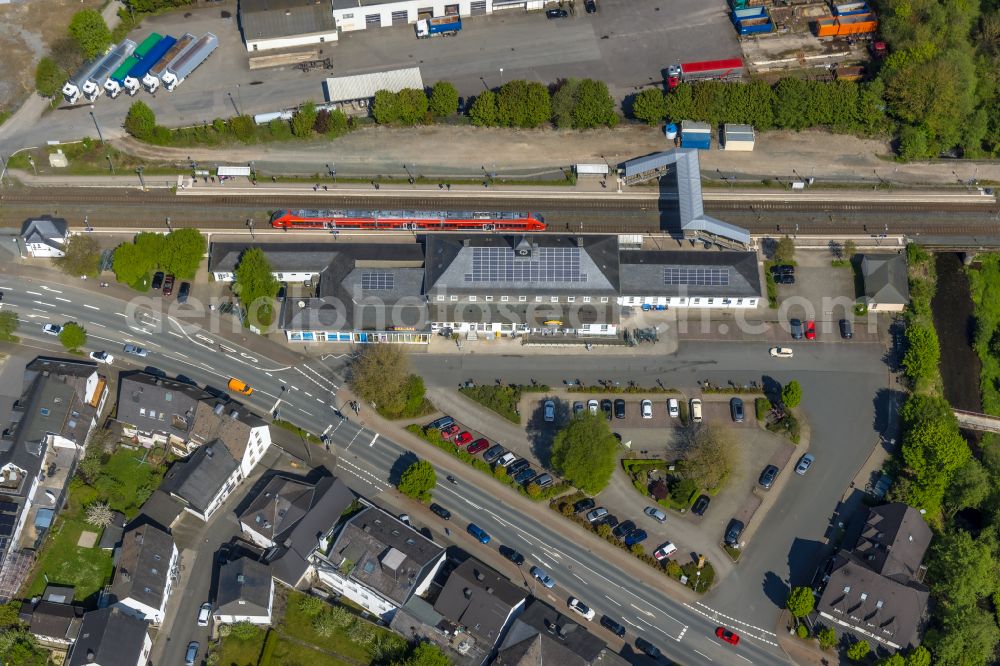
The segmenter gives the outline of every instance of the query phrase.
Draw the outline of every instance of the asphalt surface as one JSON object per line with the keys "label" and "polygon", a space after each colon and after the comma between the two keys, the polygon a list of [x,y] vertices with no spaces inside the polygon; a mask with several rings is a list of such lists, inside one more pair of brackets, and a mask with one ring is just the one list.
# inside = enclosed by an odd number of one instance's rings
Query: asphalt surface
{"label": "asphalt surface", "polygon": [[[666,384],[693,384],[697,378],[718,381],[759,378],[761,367],[774,367],[778,382],[795,375],[806,387],[804,406],[814,426],[813,450],[819,459],[809,482],[791,483],[783,502],[787,509],[760,529],[737,572],[699,603],[681,604],[624,573],[580,545],[571,528],[558,532],[543,528],[530,512],[513,506],[497,506],[496,494],[471,482],[440,489],[439,499],[455,514],[450,527],[460,530],[473,520],[500,542],[514,545],[528,557],[526,568],[539,563],[559,582],[556,598],[573,593],[597,610],[626,622],[631,640],[637,633],[661,648],[668,657],[685,664],[734,663],[734,655],[755,664],[786,663],[771,632],[780,590],[771,578],[796,581],[816,554],[799,544],[817,542],[837,498],[872,442],[873,396],[885,379],[877,345],[797,345],[796,358],[779,366],[748,343],[686,343],[676,357],[534,357],[520,364],[510,357],[415,355],[415,364],[428,383],[454,386],[461,379],[556,382],[586,366],[585,380],[616,376],[647,384],[661,377]],[[328,434],[338,459],[335,472],[360,492],[373,497],[389,487],[388,480],[411,460],[414,453],[371,429],[338,417],[336,392],[342,382],[336,372],[346,359],[331,356],[292,364],[273,361],[249,349],[170,317],[134,311],[144,297],[134,298],[129,306],[89,283],[57,284],[6,276],[0,279],[4,308],[16,307],[22,322],[18,333],[25,345],[53,353],[60,347],[56,338],[42,333],[41,324],[77,320],[89,330],[88,350],[103,349],[115,354],[119,370],[150,367],[185,376],[199,383],[222,388],[230,376],[238,376],[256,388],[246,402],[262,413],[274,413],[313,432]],[[729,626],[745,637],[736,651],[714,639],[717,624]],[[146,359],[121,354],[121,345],[132,341],[151,350]],[[190,591],[187,606],[196,607],[209,591]],[[438,473],[469,474],[452,461]],[[845,420],[845,414],[864,416]]]}

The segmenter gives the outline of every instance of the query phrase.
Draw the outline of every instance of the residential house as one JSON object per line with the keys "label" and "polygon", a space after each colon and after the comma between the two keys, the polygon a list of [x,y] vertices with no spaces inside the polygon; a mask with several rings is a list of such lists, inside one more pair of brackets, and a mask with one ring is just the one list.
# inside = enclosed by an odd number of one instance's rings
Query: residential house
{"label": "residential house", "polygon": [[113,605],[144,620],[159,624],[163,621],[166,605],[177,574],[176,570],[178,551],[171,535],[153,524],[142,522],[132,525],[124,534],[108,596],[109,605]]}
{"label": "residential house", "polygon": [[21,241],[29,255],[34,258],[57,258],[65,256],[65,248],[68,238],[68,224],[64,219],[41,218],[24,222],[22,226]]}
{"label": "residential house", "polygon": [[904,650],[917,645],[927,618],[928,589],[923,583],[924,570],[923,559],[932,538],[931,530],[918,510],[898,502],[871,509],[853,548],[841,550],[835,557],[832,571],[817,605],[818,614],[839,630],[845,630],[860,639],[870,641],[893,650]]}
{"label": "residential house", "polygon": [[[389,513],[370,504],[338,527],[334,527],[311,558],[316,570],[319,581],[386,621],[390,621],[397,610],[413,596],[425,593],[445,559],[444,549]],[[332,545],[325,546],[332,537]]]}
{"label": "residential house", "polygon": [[148,632],[148,623],[114,606],[86,613],[83,619],[78,638],[69,655],[67,666],[146,666],[152,645]]}
{"label": "residential house", "polygon": [[864,284],[865,302],[870,312],[902,312],[909,302],[907,259],[903,252],[889,254],[863,254],[861,262],[861,271]]}
{"label": "residential house", "polygon": [[216,622],[230,624],[243,621],[261,625],[271,624],[274,583],[269,566],[246,557],[240,557],[221,566],[215,600],[214,618]]}
{"label": "residential house", "polygon": [[588,632],[586,628],[559,611],[536,599],[514,620],[501,645],[493,663],[497,666],[536,666],[540,664],[558,664],[562,666],[626,666],[629,662],[607,647],[603,640]]}
{"label": "residential house", "polygon": [[164,476],[160,489],[182,502],[185,510],[205,521],[219,508],[238,483],[239,464],[220,440],[215,440],[196,449],[187,459],[175,462]]}
{"label": "residential house", "polygon": [[48,585],[40,598],[23,601],[20,610],[20,619],[28,626],[28,630],[43,646],[59,649],[65,649],[75,641],[80,630],[84,613],[83,606],[73,605],[74,588],[61,586]]}
{"label": "residential house", "polygon": [[94,363],[59,358],[39,357],[29,362],[12,354],[4,359],[0,368],[0,602],[15,596],[56,513],[65,501],[66,487],[107,396],[107,384]]}

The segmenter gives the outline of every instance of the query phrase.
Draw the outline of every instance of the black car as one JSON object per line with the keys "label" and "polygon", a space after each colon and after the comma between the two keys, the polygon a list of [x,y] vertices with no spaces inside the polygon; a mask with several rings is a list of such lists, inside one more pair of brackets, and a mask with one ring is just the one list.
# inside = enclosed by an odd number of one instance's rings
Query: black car
{"label": "black car", "polygon": [[441,430],[455,423],[454,418],[448,416],[444,416],[434,421],[426,426],[426,429],[430,429]]}
{"label": "black car", "polygon": [[839,322],[840,334],[843,339],[851,339],[853,336],[853,329],[851,321],[847,319],[841,319]]}
{"label": "black car", "polygon": [[692,507],[692,512],[696,515],[703,516],[710,503],[710,498],[706,495],[700,495]]}
{"label": "black car", "polygon": [[600,621],[601,625],[619,637],[623,637],[625,635],[626,631],[625,627],[619,622],[608,616],[604,615]]}
{"label": "black car", "polygon": [[177,298],[177,302],[181,304],[186,303],[188,299],[190,292],[191,286],[189,282],[182,282],[179,289]]}
{"label": "black car", "polygon": [[627,520],[620,523],[613,531],[614,536],[619,539],[623,539],[636,529],[636,525],[632,520]]}
{"label": "black car", "polygon": [[585,0],[584,5],[587,14],[594,13],[597,11],[596,2],[593,0]]}
{"label": "black car", "polygon": [[798,340],[804,337],[802,321],[796,318],[789,319],[790,331],[792,338]]}
{"label": "black car", "polygon": [[601,522],[607,525],[613,529],[619,525],[619,521],[616,516],[612,515],[613,514],[608,514]]}
{"label": "black car", "polygon": [[725,544],[732,547],[738,547],[739,543],[739,539],[745,527],[744,522],[734,519],[732,519],[727,527],[724,538]]}
{"label": "black car", "polygon": [[530,462],[523,458],[516,461],[507,467],[507,475],[513,478],[521,472],[530,467]]}
{"label": "black car", "polygon": [[785,275],[794,275],[795,269],[794,265],[775,265],[770,267],[770,272],[772,276]]}
{"label": "black car", "polygon": [[522,565],[525,561],[525,557],[513,548],[503,545],[499,546],[499,551],[501,555],[518,566]]}
{"label": "black car", "polygon": [[433,502],[429,507],[432,513],[436,514],[436,515],[445,520],[450,520],[451,515],[450,511],[439,505]]}
{"label": "black car", "polygon": [[730,403],[732,420],[737,423],[742,423],[744,420],[744,408],[743,401],[737,397],[732,398]]}
{"label": "black car", "polygon": [[518,472],[514,477],[514,481],[519,484],[523,485],[528,483],[533,480],[538,473],[529,467],[528,467]]}
{"label": "black car", "polygon": [[616,399],[614,402],[614,414],[616,418],[621,419],[625,419],[625,411],[626,405],[624,399]]}
{"label": "black car", "polygon": [[546,17],[549,19],[558,19],[567,18],[569,15],[567,11],[562,9],[551,9],[546,11]]}
{"label": "black car", "polygon": [[585,498],[578,501],[574,504],[574,512],[577,513],[588,511],[594,508],[596,505],[595,501],[591,498]]}
{"label": "black car", "polygon": [[483,459],[488,463],[493,463],[503,455],[506,453],[506,449],[500,444],[496,444],[488,449],[483,455]]}
{"label": "black car", "polygon": [[762,472],[759,478],[759,484],[765,489],[769,490],[772,486],[778,474],[779,470],[775,465],[767,465]]}
{"label": "black car", "polygon": [[637,649],[649,656],[655,659],[659,659],[661,653],[658,648],[641,637],[637,637],[635,644]]}
{"label": "black car", "polygon": [[151,285],[151,289],[157,290],[161,288],[162,286],[165,275],[164,272],[156,272],[153,277]]}
{"label": "black car", "polygon": [[790,273],[787,273],[774,276],[774,281],[778,284],[791,285],[795,284],[795,275]]}
{"label": "black car", "polygon": [[605,414],[609,421],[612,417],[612,401],[609,399],[602,399],[600,405],[601,409]]}

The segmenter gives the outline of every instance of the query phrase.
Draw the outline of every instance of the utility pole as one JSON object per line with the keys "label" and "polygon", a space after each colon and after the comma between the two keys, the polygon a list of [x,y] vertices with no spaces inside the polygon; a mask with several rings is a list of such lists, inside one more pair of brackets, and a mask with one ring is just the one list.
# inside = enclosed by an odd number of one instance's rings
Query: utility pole
{"label": "utility pole", "polygon": [[137,166],[135,170],[138,176],[142,190],[145,191],[146,187],[144,182],[143,175],[144,167],[140,165],[141,166]]}
{"label": "utility pole", "polygon": [[[95,115],[91,109],[90,114],[97,130],[99,137],[99,139],[102,145],[104,144],[103,134],[102,133]],[[93,105],[90,106],[93,108]]]}
{"label": "utility pole", "polygon": [[35,162],[32,156],[30,154],[28,157],[29,162],[32,167],[35,176],[37,177],[37,170]]}

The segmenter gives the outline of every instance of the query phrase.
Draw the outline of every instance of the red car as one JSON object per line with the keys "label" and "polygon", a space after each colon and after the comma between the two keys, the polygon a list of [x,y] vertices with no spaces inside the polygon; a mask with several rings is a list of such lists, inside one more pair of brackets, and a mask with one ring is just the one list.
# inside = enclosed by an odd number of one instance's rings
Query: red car
{"label": "red car", "polygon": [[490,445],[487,439],[483,438],[475,440],[467,449],[468,454],[477,454],[488,449]]}
{"label": "red car", "polygon": [[805,338],[808,340],[815,340],[816,338],[815,321],[810,320],[806,322],[805,331]]}
{"label": "red car", "polygon": [[448,426],[440,431],[440,436],[445,440],[449,440],[453,437],[460,432],[460,428],[457,424],[453,424]]}
{"label": "red car", "polygon": [[716,630],[716,636],[722,640],[732,645],[738,645],[740,639],[738,635],[733,632],[728,630],[723,627],[718,627]]}
{"label": "red car", "polygon": [[456,446],[463,446],[467,444],[472,441],[473,437],[468,431],[464,431],[458,435],[454,441]]}

